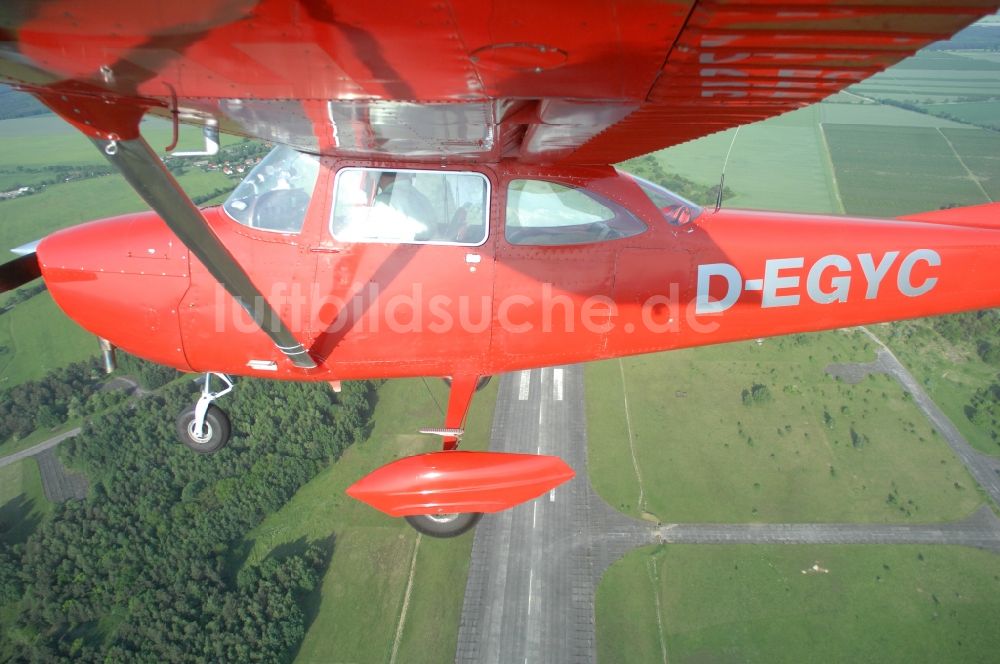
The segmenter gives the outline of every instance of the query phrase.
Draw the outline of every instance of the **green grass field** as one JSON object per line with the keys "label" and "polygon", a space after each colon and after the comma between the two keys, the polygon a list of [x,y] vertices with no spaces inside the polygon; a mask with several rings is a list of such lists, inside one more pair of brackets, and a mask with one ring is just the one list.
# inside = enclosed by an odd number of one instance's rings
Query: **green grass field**
{"label": "green grass field", "polygon": [[[27,167],[59,165],[108,165],[107,160],[89,140],[67,123],[54,115],[42,115],[0,121],[0,135],[4,148],[0,153],[0,172],[15,170],[18,166]],[[142,133],[153,149],[163,154],[163,149],[172,141],[172,128],[168,121],[157,118],[149,118],[142,123]],[[203,146],[201,130],[182,125],[177,150],[196,150]],[[228,145],[238,142],[243,138],[224,135],[221,145]]]}
{"label": "green grass field", "polygon": [[52,510],[52,505],[44,496],[38,465],[34,459],[28,458],[0,468],[0,541],[11,544],[24,542],[37,525]]}
{"label": "green grass field", "polygon": [[[823,372],[828,363],[873,361],[875,351],[858,333],[831,332],[700,348],[611,361],[586,366],[590,475],[595,488],[610,504],[628,514],[668,522],[896,522],[929,522],[962,518],[982,504],[972,479],[896,382],[883,375],[870,376],[858,385],[843,384]],[[641,488],[628,456],[629,448],[621,376],[624,369],[635,455],[642,477]],[[740,393],[756,383],[767,385],[772,396],[768,403],[744,405]]]}
{"label": "green grass field", "polygon": [[[300,490],[286,506],[270,516],[248,536],[253,545],[248,559],[252,561],[305,541],[332,541],[333,555],[327,574],[309,601],[308,612],[311,622],[295,661],[303,663],[352,662],[389,662],[397,631],[418,535],[401,520],[392,519],[346,496],[343,489],[372,470],[399,457],[438,449],[439,441],[415,433],[421,427],[436,425],[441,417],[439,407],[446,405],[447,393],[440,380],[391,380],[380,388],[373,433],[367,441],[349,448],[342,458]],[[443,662],[454,657],[473,534],[450,540],[420,539],[408,608],[398,647],[398,663]],[[495,382],[475,398],[463,442],[464,449],[484,448],[488,441],[496,392]]]}
{"label": "green grass field", "polygon": [[[609,569],[598,589],[596,606],[598,662],[684,662],[995,662],[1000,640],[994,617],[1000,612],[1000,555],[962,547],[743,545],[721,546],[670,545],[633,551]],[[815,564],[827,572],[810,570]]]}
{"label": "green grass field", "polygon": [[0,315],[0,388],[5,388],[41,377],[50,370],[96,355],[99,350],[94,336],[84,330],[62,313],[47,292],[43,292]]}
{"label": "green grass field", "polygon": [[[149,209],[120,175],[109,175],[101,177],[49,186],[40,193],[0,202],[0,248],[11,248],[38,239],[57,230],[91,220]],[[220,172],[205,172],[193,170],[177,178],[191,198],[206,194],[219,188],[232,186],[232,181]]]}

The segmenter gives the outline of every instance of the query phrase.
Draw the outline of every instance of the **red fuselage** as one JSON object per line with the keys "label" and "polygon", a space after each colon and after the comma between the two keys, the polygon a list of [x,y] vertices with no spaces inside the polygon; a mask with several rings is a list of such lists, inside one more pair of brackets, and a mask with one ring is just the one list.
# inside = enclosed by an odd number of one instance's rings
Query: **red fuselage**
{"label": "red fuselage", "polygon": [[[277,232],[240,224],[220,206],[202,211],[210,226],[320,366],[311,372],[295,368],[157,216],[148,212],[98,221],[54,234],[41,243],[37,253],[50,291],[64,311],[87,329],[128,352],[187,371],[210,371],[284,379],[321,380],[414,376],[491,375],[507,371],[913,317],[1000,305],[999,225],[990,221],[996,212],[987,207],[941,212],[925,221],[879,220],[749,211],[663,208],[630,177],[608,167],[543,168],[515,163],[437,168],[432,171],[481,174],[486,180],[486,230],[471,243],[339,240],[331,227],[338,172],[346,168],[427,169],[427,165],[373,164],[323,159],[298,233]],[[555,241],[538,242],[510,208],[511,191],[524,191],[524,180],[552,183],[583,193],[616,215],[591,237],[584,226],[562,225]]]}

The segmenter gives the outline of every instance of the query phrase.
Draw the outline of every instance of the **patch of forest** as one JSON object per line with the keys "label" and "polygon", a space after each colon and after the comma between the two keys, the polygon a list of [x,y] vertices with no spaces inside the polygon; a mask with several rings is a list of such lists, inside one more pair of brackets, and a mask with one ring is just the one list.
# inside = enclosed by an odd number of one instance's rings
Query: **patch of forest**
{"label": "patch of forest", "polygon": [[[693,202],[703,206],[711,206],[717,202],[719,191],[719,185],[704,186],[675,173],[666,172],[654,154],[644,156],[631,159],[620,164],[622,170],[659,185]],[[723,187],[723,199],[731,198],[735,193],[728,187]]]}
{"label": "patch of forest", "polygon": [[60,503],[22,546],[0,547],[0,604],[17,604],[16,623],[5,625],[0,638],[0,661],[158,662],[286,661],[294,654],[307,628],[301,602],[324,572],[335,543],[328,541],[308,542],[232,574],[230,550],[269,513],[279,508],[303,485],[354,442],[365,438],[377,394],[372,382],[346,382],[338,395],[326,385],[242,379],[225,404],[234,424],[233,442],[215,456],[196,455],[174,439],[174,416],[196,399],[197,385],[182,380],[86,423],[82,435],[60,447],[66,462],[87,472],[92,486],[88,500]]}

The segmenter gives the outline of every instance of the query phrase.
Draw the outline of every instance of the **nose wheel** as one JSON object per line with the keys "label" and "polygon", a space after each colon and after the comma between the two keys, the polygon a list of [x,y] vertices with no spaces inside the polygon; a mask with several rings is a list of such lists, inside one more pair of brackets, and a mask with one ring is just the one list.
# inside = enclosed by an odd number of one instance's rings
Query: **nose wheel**
{"label": "nose wheel", "polygon": [[[176,431],[179,441],[195,452],[201,454],[211,454],[217,452],[227,445],[231,436],[231,426],[229,418],[224,411],[213,403],[217,399],[231,392],[233,388],[233,381],[223,373],[206,373],[201,394],[196,404],[185,410],[178,417],[176,423]],[[224,388],[216,392],[212,390],[212,380],[213,376],[223,383]]]}

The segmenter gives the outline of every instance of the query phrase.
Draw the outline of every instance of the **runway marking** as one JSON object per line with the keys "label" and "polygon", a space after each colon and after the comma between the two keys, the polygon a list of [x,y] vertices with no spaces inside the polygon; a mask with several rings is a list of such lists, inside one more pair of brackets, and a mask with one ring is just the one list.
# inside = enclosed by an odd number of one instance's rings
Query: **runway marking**
{"label": "runway marking", "polygon": [[533,595],[532,591],[533,585],[533,568],[529,572],[529,588],[528,611],[528,615],[530,616],[532,612],[532,605]]}
{"label": "runway marking", "polygon": [[530,370],[524,370],[520,372],[520,377],[518,399],[521,401],[525,401],[529,398],[530,390]]}
{"label": "runway marking", "polygon": [[545,380],[546,368],[539,369],[540,397],[537,401],[539,410],[538,413],[538,453],[540,454],[543,445],[545,441],[545,424],[548,399],[545,395],[545,388],[546,378]]}
{"label": "runway marking", "polygon": [[537,523],[537,518],[538,504],[539,503],[535,502],[533,510],[533,529],[536,527]]}
{"label": "runway marking", "polygon": [[563,368],[555,368],[553,374],[554,396],[557,401],[563,401],[564,394],[563,381]]}
{"label": "runway marking", "polygon": [[555,489],[551,489],[549,493],[549,501],[554,503],[555,499]]}

